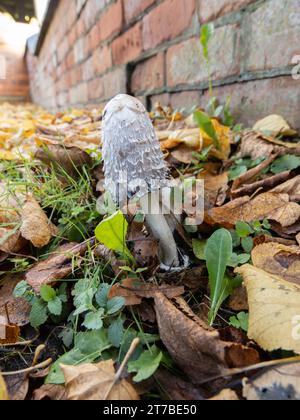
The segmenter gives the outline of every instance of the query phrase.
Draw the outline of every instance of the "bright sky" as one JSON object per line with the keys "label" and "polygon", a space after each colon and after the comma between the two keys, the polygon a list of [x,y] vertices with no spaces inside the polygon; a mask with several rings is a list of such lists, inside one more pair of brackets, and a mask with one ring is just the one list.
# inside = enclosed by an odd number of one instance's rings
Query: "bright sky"
{"label": "bright sky", "polygon": [[0,44],[3,43],[9,45],[17,51],[21,51],[25,49],[26,41],[29,37],[39,32],[40,27],[36,19],[32,19],[30,24],[17,23],[10,15],[0,13]]}

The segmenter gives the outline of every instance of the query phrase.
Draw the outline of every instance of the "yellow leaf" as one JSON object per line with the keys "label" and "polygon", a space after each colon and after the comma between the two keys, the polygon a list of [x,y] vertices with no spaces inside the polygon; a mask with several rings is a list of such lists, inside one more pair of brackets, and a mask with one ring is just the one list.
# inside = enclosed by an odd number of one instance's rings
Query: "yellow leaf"
{"label": "yellow leaf", "polygon": [[7,401],[9,398],[7,391],[6,385],[4,380],[0,373],[0,401]]}
{"label": "yellow leaf", "polygon": [[288,123],[284,120],[284,118],[278,115],[271,115],[257,122],[253,128],[255,131],[262,132],[266,132],[271,135],[275,137],[279,135],[281,135],[291,137],[295,136],[298,133],[290,127]]}
{"label": "yellow leaf", "polygon": [[[230,128],[222,125],[216,119],[212,119],[212,123],[218,136],[220,144],[221,150],[218,150],[214,147],[211,151],[210,155],[215,157],[221,160],[225,160],[229,158],[230,153],[231,149],[230,145],[231,137],[231,132]],[[203,147],[205,148],[210,146],[214,144],[213,139],[207,135],[204,131],[200,129],[201,136],[203,139]]]}
{"label": "yellow leaf", "polygon": [[279,275],[285,280],[300,285],[300,246],[287,246],[279,243],[269,242],[256,246],[252,252],[252,259],[254,266],[264,270],[270,274]]}
{"label": "yellow leaf", "polygon": [[256,342],[262,348],[267,351],[283,350],[290,351],[300,354],[300,286],[286,281],[277,276],[269,274],[260,269],[250,265],[245,265],[235,270],[238,274],[242,275],[247,289],[249,305],[249,326],[248,337]]}

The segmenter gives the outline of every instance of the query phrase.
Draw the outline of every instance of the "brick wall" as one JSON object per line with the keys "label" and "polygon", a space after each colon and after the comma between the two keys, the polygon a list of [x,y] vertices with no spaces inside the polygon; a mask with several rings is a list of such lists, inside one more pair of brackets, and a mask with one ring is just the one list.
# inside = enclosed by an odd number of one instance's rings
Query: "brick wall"
{"label": "brick wall", "polygon": [[215,94],[222,98],[231,95],[233,110],[243,122],[250,124],[263,115],[276,111],[289,119],[292,124],[300,127],[300,80],[292,79],[293,59],[300,55],[300,0],[60,0],[38,57],[28,56],[32,96],[35,101],[46,107],[54,109],[103,103],[119,92],[131,93],[141,98],[149,108],[158,100],[177,108],[207,103],[208,78],[199,41],[200,25],[214,20],[216,28],[215,36],[210,45],[211,63]]}

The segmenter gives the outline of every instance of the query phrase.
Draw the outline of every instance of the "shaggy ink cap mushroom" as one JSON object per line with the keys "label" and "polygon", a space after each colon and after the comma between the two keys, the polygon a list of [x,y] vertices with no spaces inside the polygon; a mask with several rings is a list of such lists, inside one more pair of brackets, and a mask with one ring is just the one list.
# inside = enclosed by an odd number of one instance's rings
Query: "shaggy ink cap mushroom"
{"label": "shaggy ink cap mushroom", "polygon": [[[127,203],[128,198],[136,197],[140,199],[141,206],[145,214],[145,223],[148,230],[159,241],[160,257],[163,266],[169,268],[180,266],[177,246],[173,236],[173,228],[166,215],[170,214],[170,210],[162,204],[160,190],[169,189],[170,185],[170,175],[153,126],[147,111],[140,101],[128,95],[120,94],[111,100],[106,106],[103,113],[103,146],[102,150],[104,163],[105,183],[106,190],[110,192],[114,201],[122,207],[121,203]],[[151,212],[148,206],[151,202]],[[157,210],[152,211],[153,207]]]}

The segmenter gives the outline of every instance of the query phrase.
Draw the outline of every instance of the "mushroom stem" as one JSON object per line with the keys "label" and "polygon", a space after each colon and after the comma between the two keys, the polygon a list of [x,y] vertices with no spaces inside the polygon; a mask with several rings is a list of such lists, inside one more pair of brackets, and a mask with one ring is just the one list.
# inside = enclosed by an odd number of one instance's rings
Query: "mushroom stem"
{"label": "mushroom stem", "polygon": [[159,258],[163,265],[174,268],[179,267],[180,265],[178,250],[172,231],[168,222],[165,214],[163,214],[162,209],[158,209],[154,214],[153,209],[149,211],[149,200],[158,198],[156,193],[150,193],[140,199],[140,203],[145,215],[145,223],[148,230],[159,243]]}

